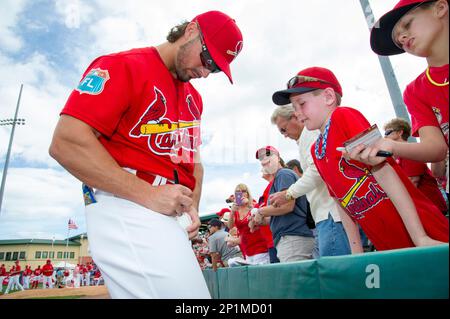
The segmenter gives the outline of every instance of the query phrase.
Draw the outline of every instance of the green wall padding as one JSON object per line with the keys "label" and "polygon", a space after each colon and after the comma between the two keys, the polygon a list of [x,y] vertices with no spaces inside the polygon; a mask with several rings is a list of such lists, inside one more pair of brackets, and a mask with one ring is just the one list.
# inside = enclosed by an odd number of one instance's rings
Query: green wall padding
{"label": "green wall padding", "polygon": [[449,294],[448,274],[449,270],[449,245],[443,245],[434,247],[414,248],[335,257],[324,257],[317,260],[311,260],[291,263],[229,268],[222,268],[215,272],[209,269],[204,271],[204,275],[213,298],[218,299],[262,299],[267,298],[282,299],[293,298],[297,299],[320,298],[330,299],[349,298],[365,299],[370,298],[448,298]]}

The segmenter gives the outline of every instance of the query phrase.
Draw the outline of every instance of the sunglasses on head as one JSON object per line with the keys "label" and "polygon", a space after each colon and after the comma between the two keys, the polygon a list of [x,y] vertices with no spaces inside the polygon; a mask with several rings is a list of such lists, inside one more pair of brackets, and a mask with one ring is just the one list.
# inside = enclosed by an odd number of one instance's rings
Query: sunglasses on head
{"label": "sunglasses on head", "polygon": [[332,84],[326,81],[316,78],[307,76],[297,75],[293,77],[287,82],[287,88],[290,89],[299,84],[309,82],[317,82],[324,83],[332,85]]}
{"label": "sunglasses on head", "polygon": [[199,32],[201,44],[202,46],[202,50],[200,54],[200,57],[202,65],[212,73],[217,73],[221,71],[221,70],[217,65],[212,58],[210,53],[207,48],[199,25],[197,24]]}
{"label": "sunglasses on head", "polygon": [[391,134],[396,130],[393,129],[388,129],[390,130],[386,130],[384,134],[385,137],[389,136]]}

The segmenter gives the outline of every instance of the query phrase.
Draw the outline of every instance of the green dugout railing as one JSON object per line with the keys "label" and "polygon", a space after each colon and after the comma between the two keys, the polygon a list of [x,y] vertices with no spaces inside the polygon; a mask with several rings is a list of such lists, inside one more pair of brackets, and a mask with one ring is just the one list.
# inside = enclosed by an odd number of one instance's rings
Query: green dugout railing
{"label": "green dugout railing", "polygon": [[449,245],[441,245],[436,247],[413,248],[335,257],[323,257],[319,259],[292,263],[237,267],[233,268],[222,268],[215,272],[210,269],[202,271],[213,299],[344,299],[349,298],[366,299],[375,298],[379,299],[406,298],[449,298]]}

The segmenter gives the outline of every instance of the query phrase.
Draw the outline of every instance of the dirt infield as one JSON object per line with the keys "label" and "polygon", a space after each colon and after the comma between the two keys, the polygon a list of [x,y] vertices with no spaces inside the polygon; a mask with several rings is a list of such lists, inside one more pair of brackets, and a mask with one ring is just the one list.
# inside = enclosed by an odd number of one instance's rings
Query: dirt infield
{"label": "dirt infield", "polygon": [[28,290],[21,292],[17,292],[6,295],[0,295],[0,299],[33,299],[37,298],[50,299],[57,299],[61,298],[68,299],[111,299],[105,286],[92,286],[90,287],[72,288],[38,289]]}

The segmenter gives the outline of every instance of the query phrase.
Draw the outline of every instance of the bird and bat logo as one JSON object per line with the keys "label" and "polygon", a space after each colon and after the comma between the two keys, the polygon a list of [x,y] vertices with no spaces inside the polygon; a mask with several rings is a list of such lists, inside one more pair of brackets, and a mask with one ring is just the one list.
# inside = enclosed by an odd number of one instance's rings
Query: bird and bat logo
{"label": "bird and bat logo", "polygon": [[191,94],[187,95],[185,101],[189,113],[184,116],[190,120],[183,120],[173,121],[167,117],[167,100],[161,90],[154,86],[154,98],[138,121],[129,132],[130,137],[135,138],[148,137],[148,146],[153,153],[160,155],[170,155],[173,160],[182,156],[195,151],[199,144],[199,134],[201,113]]}

